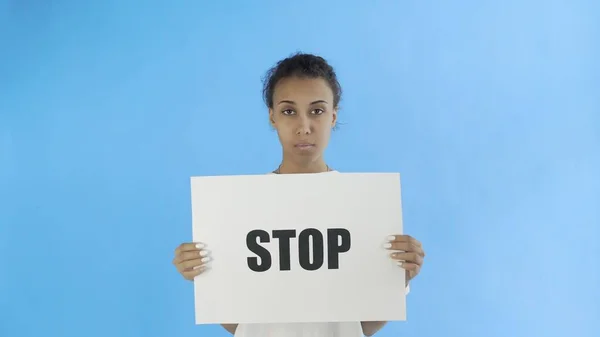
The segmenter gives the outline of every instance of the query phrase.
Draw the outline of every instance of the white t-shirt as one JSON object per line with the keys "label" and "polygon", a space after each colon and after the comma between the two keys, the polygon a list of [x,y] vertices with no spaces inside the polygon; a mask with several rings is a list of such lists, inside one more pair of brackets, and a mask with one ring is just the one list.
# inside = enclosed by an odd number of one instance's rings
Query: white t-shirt
{"label": "white t-shirt", "polygon": [[[362,337],[364,336],[360,322],[326,322],[324,323],[280,323],[258,324],[238,324],[234,337]],[[333,173],[338,171],[323,172],[326,173]],[[409,290],[407,287],[407,294]]]}

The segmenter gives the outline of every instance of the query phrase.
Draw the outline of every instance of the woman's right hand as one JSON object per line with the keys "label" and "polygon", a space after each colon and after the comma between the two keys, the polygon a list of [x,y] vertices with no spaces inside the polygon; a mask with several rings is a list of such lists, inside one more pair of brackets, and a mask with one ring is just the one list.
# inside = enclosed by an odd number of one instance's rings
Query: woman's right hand
{"label": "woman's right hand", "polygon": [[206,250],[206,245],[202,243],[182,243],[175,251],[175,256],[172,262],[176,267],[180,274],[186,279],[192,281],[196,277],[208,269],[208,264],[211,260],[210,254],[208,250]]}

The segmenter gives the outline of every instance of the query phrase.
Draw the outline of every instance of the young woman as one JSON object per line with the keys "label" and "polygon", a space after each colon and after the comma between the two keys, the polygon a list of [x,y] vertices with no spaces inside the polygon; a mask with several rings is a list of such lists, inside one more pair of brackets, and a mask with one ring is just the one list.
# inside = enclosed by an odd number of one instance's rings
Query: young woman
{"label": "young woman", "polygon": [[[282,148],[282,162],[272,173],[277,174],[316,173],[336,172],[325,162],[324,155],[332,130],[336,124],[339,103],[341,98],[341,88],[334,70],[323,58],[308,54],[297,54],[281,61],[268,72],[263,91],[265,102],[268,108],[270,124],[276,129]],[[337,323],[246,324],[223,324],[223,327],[237,337],[261,337],[265,336],[292,337],[360,337],[364,334],[370,337],[384,326],[386,322],[343,322]],[[392,235],[385,247],[390,250],[390,258],[397,260],[400,267],[406,270],[407,290],[409,282],[419,273],[425,254],[420,242],[407,235]],[[209,260],[208,252],[202,249],[202,243],[193,243],[181,244],[175,251],[174,265],[184,278],[191,281],[205,271]]]}

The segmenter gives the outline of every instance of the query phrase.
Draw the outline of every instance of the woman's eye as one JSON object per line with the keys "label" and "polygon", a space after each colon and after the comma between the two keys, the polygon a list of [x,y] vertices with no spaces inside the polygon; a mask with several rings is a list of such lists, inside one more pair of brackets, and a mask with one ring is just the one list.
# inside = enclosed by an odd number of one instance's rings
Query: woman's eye
{"label": "woman's eye", "polygon": [[312,111],[314,112],[313,113],[317,115],[319,115],[325,112],[321,109],[316,109]]}
{"label": "woman's eye", "polygon": [[287,110],[283,110],[282,113],[286,115],[290,115],[294,113],[294,111],[290,109],[285,109]]}

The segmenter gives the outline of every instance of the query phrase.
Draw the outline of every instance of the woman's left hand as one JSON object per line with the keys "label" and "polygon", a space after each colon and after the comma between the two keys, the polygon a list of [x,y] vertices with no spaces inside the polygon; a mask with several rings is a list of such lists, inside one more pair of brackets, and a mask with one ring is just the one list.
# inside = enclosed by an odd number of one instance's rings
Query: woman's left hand
{"label": "woman's left hand", "polygon": [[383,247],[393,252],[390,253],[390,257],[397,262],[399,266],[406,270],[406,284],[419,274],[421,268],[425,257],[425,253],[420,242],[408,235],[393,235],[388,237],[388,241]]}

